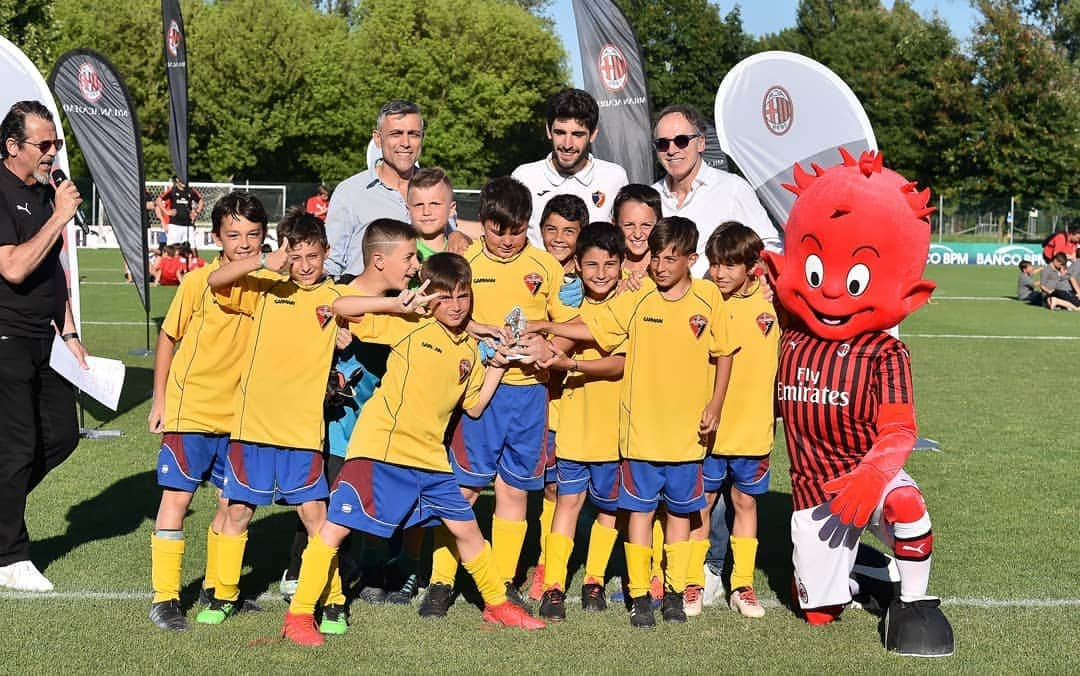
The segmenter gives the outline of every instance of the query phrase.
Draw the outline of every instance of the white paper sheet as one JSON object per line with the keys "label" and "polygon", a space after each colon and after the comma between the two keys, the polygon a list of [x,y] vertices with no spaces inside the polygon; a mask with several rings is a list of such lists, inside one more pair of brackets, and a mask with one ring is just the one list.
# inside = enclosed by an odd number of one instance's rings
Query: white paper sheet
{"label": "white paper sheet", "polygon": [[122,361],[92,356],[87,357],[88,370],[82,368],[75,356],[65,345],[58,335],[54,340],[50,358],[50,365],[54,370],[80,390],[114,411],[116,410],[122,389],[126,370]]}

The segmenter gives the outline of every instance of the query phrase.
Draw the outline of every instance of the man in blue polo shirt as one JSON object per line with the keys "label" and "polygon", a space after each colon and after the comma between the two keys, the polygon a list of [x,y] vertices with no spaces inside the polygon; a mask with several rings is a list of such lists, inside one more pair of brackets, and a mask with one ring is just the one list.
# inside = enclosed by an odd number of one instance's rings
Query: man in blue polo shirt
{"label": "man in blue polo shirt", "polygon": [[366,170],[350,177],[338,185],[331,198],[325,220],[330,249],[325,265],[327,273],[335,277],[345,274],[357,275],[363,271],[362,237],[368,223],[379,218],[388,218],[408,222],[409,218],[406,202],[407,185],[416,169],[423,143],[424,125],[419,106],[409,101],[395,100],[382,105],[373,134],[374,143],[381,151],[382,157]]}

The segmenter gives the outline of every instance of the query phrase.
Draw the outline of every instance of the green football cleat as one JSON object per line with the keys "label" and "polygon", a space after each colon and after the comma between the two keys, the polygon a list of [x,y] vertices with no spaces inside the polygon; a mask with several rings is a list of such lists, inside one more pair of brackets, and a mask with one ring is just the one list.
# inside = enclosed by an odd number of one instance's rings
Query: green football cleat
{"label": "green football cleat", "polygon": [[215,625],[220,624],[236,612],[236,606],[234,602],[221,600],[214,597],[207,607],[203,608],[196,616],[196,623]]}
{"label": "green football cleat", "polygon": [[346,633],[348,629],[348,624],[345,607],[341,605],[329,605],[324,607],[322,620],[319,626],[319,631],[321,634],[334,635],[342,635]]}

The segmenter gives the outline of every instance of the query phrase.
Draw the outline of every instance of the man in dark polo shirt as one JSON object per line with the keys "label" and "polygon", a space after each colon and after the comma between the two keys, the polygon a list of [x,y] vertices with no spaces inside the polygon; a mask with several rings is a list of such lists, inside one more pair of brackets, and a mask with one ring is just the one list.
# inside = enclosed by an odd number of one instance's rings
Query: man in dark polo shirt
{"label": "man in dark polo shirt", "polygon": [[194,248],[198,248],[195,236],[195,222],[203,207],[203,197],[198,191],[181,180],[178,176],[174,175],[172,179],[173,185],[158,197],[158,203],[169,217],[168,223],[165,227],[167,244],[177,244],[188,243]]}
{"label": "man in dark polo shirt", "polygon": [[0,586],[23,591],[51,591],[53,586],[36,568],[29,558],[29,538],[24,519],[27,496],[47,474],[70,455],[78,443],[74,388],[49,367],[50,348],[57,332],[85,369],[86,352],[76,332],[60,260],[62,232],[82,201],[72,181],[65,181],[54,189],[48,184],[53,161],[61,146],[50,111],[38,101],[22,101],[13,105],[0,124],[0,365]]}

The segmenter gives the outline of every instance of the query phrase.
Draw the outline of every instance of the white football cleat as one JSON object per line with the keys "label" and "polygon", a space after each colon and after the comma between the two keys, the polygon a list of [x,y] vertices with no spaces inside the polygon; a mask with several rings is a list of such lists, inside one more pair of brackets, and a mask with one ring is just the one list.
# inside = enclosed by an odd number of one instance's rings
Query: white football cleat
{"label": "white football cleat", "polygon": [[20,591],[35,592],[48,592],[54,589],[53,584],[41,574],[31,561],[23,560],[0,568],[0,586]]}

